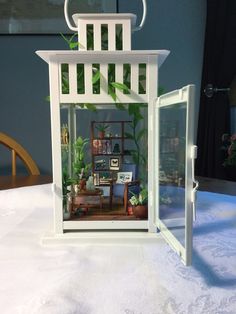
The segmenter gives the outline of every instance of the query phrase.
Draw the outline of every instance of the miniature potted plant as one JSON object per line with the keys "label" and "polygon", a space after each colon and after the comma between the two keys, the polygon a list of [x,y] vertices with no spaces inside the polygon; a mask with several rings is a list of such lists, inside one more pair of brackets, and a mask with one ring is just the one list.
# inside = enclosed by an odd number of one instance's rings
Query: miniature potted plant
{"label": "miniature potted plant", "polygon": [[105,137],[105,133],[106,131],[109,127],[109,125],[103,124],[98,124],[96,127],[96,128],[98,131],[98,137],[102,139],[103,138]]}
{"label": "miniature potted plant", "polygon": [[143,188],[138,195],[131,192],[133,195],[129,200],[129,201],[132,206],[133,214],[138,218],[139,218],[143,219],[148,217],[148,205],[147,207],[148,199],[148,192],[146,188]]}
{"label": "miniature potted plant", "polygon": [[66,220],[70,219],[70,214],[71,214],[70,210],[71,202],[71,197],[70,192],[72,192],[68,189],[69,185],[70,187],[74,181],[69,176],[66,170],[64,168],[63,172],[62,181],[63,203],[63,218]]}
{"label": "miniature potted plant", "polygon": [[86,181],[89,175],[91,167],[91,164],[86,164],[85,161],[85,148],[89,142],[89,139],[83,139],[80,135],[76,140],[73,147],[74,147],[74,154],[73,167],[74,183],[76,184],[74,188],[76,193],[79,190],[83,190],[85,189]]}

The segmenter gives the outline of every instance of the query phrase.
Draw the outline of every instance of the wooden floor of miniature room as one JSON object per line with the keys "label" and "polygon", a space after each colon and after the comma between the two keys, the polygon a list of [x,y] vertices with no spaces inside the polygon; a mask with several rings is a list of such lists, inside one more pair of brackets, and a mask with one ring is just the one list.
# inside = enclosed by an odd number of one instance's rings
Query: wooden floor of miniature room
{"label": "wooden floor of miniature room", "polygon": [[[87,220],[85,221],[94,220],[143,220],[139,218],[137,218],[133,215],[128,215],[120,199],[116,198],[114,202],[113,200],[112,208],[109,208],[109,197],[104,197],[103,200],[103,204],[102,208],[95,207],[89,208],[86,211],[84,208],[78,209],[77,210],[75,214],[72,214],[70,219],[68,220]],[[147,219],[142,219],[145,220]]]}

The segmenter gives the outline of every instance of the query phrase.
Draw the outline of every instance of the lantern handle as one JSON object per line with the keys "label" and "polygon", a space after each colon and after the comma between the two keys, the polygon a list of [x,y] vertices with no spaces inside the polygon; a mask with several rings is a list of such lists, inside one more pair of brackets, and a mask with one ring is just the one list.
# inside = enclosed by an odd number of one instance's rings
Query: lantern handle
{"label": "lantern handle", "polygon": [[[64,14],[67,25],[71,31],[76,32],[78,31],[78,27],[74,27],[70,22],[68,14],[68,4],[69,0],[65,0],[64,5]],[[146,0],[142,0],[143,8],[143,14],[141,22],[139,26],[133,29],[133,31],[138,31],[142,29],[145,23],[147,12],[147,7]]]}
{"label": "lantern handle", "polygon": [[146,19],[147,11],[147,7],[146,0],[142,0],[143,8],[143,14],[141,22],[139,26],[133,29],[133,31],[138,31],[142,29],[145,23]]}
{"label": "lantern handle", "polygon": [[71,25],[68,15],[68,1],[70,0],[65,0],[64,5],[64,14],[65,18],[68,28],[74,32],[77,32],[78,31],[78,27],[75,27]]}

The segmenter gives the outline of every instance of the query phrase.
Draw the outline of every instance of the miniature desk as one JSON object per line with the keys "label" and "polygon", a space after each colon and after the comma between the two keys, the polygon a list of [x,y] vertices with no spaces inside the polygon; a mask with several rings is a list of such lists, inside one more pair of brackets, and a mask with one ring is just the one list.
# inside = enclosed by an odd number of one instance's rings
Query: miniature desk
{"label": "miniature desk", "polygon": [[75,208],[85,208],[87,212],[88,210],[88,208],[99,206],[100,209],[102,209],[103,190],[97,188],[93,191],[86,191],[80,192],[72,198],[72,202],[71,209],[73,213]]}

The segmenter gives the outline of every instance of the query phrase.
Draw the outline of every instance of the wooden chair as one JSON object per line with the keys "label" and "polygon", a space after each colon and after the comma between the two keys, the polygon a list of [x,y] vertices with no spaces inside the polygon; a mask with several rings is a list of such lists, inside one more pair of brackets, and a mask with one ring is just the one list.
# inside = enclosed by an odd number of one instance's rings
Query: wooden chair
{"label": "wooden chair", "polygon": [[26,150],[18,143],[12,138],[4,133],[0,132],[0,143],[7,147],[11,150],[12,154],[12,176],[16,176],[16,158],[18,157],[22,160],[26,167],[30,175],[40,175],[40,172],[36,164],[32,158]]}
{"label": "wooden chair", "polygon": [[122,183],[122,184],[115,182],[111,182],[110,192],[113,198],[114,197],[118,197],[122,198],[124,206],[126,213],[128,213],[128,202],[130,197],[131,199],[132,195],[131,191],[135,194],[138,194],[140,189],[140,181],[138,178],[138,169],[137,165],[129,163],[123,163],[121,171],[124,172],[132,172],[132,181],[130,182]]}
{"label": "wooden chair", "polygon": [[[0,144],[2,144],[6,147],[11,150],[12,175],[8,175],[0,176],[0,190],[2,190],[20,187],[51,183],[53,178],[49,175],[40,175],[40,172],[36,164],[32,158],[26,150],[18,143],[14,139],[9,136],[5,134],[0,132]],[[17,175],[16,162],[17,157],[21,159],[26,167],[28,171],[29,175]]]}

